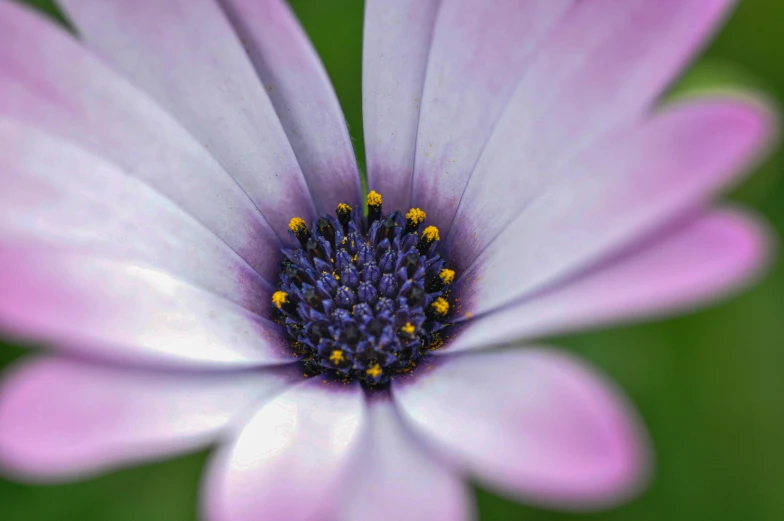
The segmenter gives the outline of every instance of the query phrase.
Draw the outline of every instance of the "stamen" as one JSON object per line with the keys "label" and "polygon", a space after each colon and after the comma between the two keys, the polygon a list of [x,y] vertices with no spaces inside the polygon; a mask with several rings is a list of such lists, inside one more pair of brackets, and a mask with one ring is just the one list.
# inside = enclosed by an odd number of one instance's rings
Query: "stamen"
{"label": "stamen", "polygon": [[272,295],[272,300],[273,304],[277,306],[280,309],[288,300],[288,294],[283,291],[277,291]]}
{"label": "stamen", "polygon": [[402,338],[406,340],[412,340],[415,338],[416,328],[414,325],[409,322],[407,322],[404,326],[400,328],[399,335]]}
{"label": "stamen", "polygon": [[294,302],[289,299],[288,293],[281,291],[276,291],[272,297],[272,301],[275,306],[280,310],[292,316],[296,311],[296,306]]}
{"label": "stamen", "polygon": [[368,227],[372,226],[373,223],[381,218],[382,210],[383,199],[381,195],[375,191],[371,191],[367,196],[368,214]]}
{"label": "stamen", "polygon": [[428,226],[423,232],[421,237],[417,245],[417,248],[421,255],[426,255],[431,245],[435,242],[440,240],[439,231],[437,227],[433,226]]}
{"label": "stamen", "polygon": [[367,372],[366,373],[373,378],[376,379],[382,374],[382,369],[381,369],[379,364],[377,363],[365,371]]}
{"label": "stamen", "polygon": [[428,291],[433,292],[440,291],[453,282],[455,278],[455,274],[454,270],[444,268],[439,272],[438,277],[434,278],[427,287]]}
{"label": "stamen", "polygon": [[339,203],[336,210],[336,214],[339,222],[342,228],[344,234],[348,234],[348,226],[351,219],[352,207],[345,203]]}
{"label": "stamen", "polygon": [[455,275],[454,270],[444,268],[439,274],[439,277],[444,284],[450,284],[454,281]]}
{"label": "stamen", "polygon": [[433,226],[428,226],[424,231],[422,236],[426,239],[431,242],[440,240],[439,231],[437,227]]}
{"label": "stamen", "polygon": [[418,230],[419,225],[426,219],[426,213],[422,210],[418,208],[411,208],[406,215],[407,224],[406,229],[406,233],[410,233]]}
{"label": "stamen", "polygon": [[346,359],[342,350],[333,350],[329,358],[330,361],[336,364],[343,362]]}
{"label": "stamen", "polygon": [[431,309],[439,315],[445,316],[449,311],[449,303],[442,297],[437,298],[431,305]]}
{"label": "stamen", "polygon": [[367,197],[367,201],[369,206],[376,206],[380,207],[383,202],[383,198],[378,192],[374,191],[370,191]]}
{"label": "stamen", "polygon": [[307,227],[306,223],[303,219],[298,217],[295,217],[290,220],[289,227],[290,231],[296,236],[303,248],[306,246],[307,242],[310,237],[310,233]]}

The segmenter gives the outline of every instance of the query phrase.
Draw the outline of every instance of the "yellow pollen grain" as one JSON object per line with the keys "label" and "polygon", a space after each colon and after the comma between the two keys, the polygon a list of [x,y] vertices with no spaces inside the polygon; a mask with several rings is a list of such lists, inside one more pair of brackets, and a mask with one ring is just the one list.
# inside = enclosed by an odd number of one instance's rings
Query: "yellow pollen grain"
{"label": "yellow pollen grain", "polygon": [[337,364],[345,360],[345,358],[344,354],[342,350],[333,350],[329,358],[330,361],[336,364]]}
{"label": "yellow pollen grain", "polygon": [[441,315],[446,315],[449,310],[449,303],[442,297],[437,298],[431,305],[435,312]]}
{"label": "yellow pollen grain", "polygon": [[406,215],[406,220],[410,221],[416,225],[418,225],[423,222],[426,218],[426,213],[422,210],[418,208],[411,208],[409,212]]}
{"label": "yellow pollen grain", "polygon": [[371,191],[367,197],[367,202],[368,206],[381,206],[383,202],[383,199],[381,195],[375,191]]}
{"label": "yellow pollen grain", "polygon": [[414,334],[416,329],[414,325],[409,322],[408,322],[400,329],[404,332],[408,334],[412,335]]}
{"label": "yellow pollen grain", "polygon": [[288,300],[288,294],[283,291],[276,291],[272,296],[272,300],[273,304],[277,306],[280,309]]}
{"label": "yellow pollen grain", "polygon": [[428,226],[423,232],[423,237],[427,240],[431,242],[440,240],[440,237],[438,228],[434,226]]}
{"label": "yellow pollen grain", "polygon": [[351,212],[353,208],[349,205],[345,203],[339,203],[337,207],[338,212]]}
{"label": "yellow pollen grain", "polygon": [[450,269],[444,268],[439,274],[441,281],[445,284],[449,284],[453,282],[455,277],[455,271]]}
{"label": "yellow pollen grain", "polygon": [[381,375],[382,371],[379,364],[376,364],[366,370],[366,373],[370,376],[374,378],[378,378]]}
{"label": "yellow pollen grain", "polygon": [[298,217],[295,217],[290,220],[289,228],[292,232],[296,234],[301,231],[306,229],[307,227],[306,223],[303,219]]}

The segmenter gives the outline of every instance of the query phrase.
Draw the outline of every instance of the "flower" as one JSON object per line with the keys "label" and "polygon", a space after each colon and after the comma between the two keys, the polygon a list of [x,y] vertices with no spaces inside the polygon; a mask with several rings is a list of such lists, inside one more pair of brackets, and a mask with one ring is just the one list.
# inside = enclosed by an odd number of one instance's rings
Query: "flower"
{"label": "flower", "polygon": [[[530,343],[549,334],[682,309],[717,297],[754,275],[765,258],[765,234],[754,218],[741,211],[715,207],[709,201],[763,150],[772,127],[770,110],[755,99],[729,96],[688,99],[656,108],[657,99],[732,3],[727,0],[562,0],[502,2],[455,0],[369,0],[366,5],[363,93],[369,188],[367,217],[351,140],[325,72],[287,6],[279,0],[61,0],[61,4],[84,44],[14,2],[0,2],[0,158],[4,187],[0,196],[0,324],[7,333],[49,345],[57,354],[24,362],[6,377],[0,396],[0,463],[9,472],[32,479],[58,481],[215,444],[219,445],[207,471],[204,508],[206,520],[304,519],[468,519],[473,513],[464,475],[526,501],[561,508],[595,508],[621,501],[641,487],[649,467],[645,435],[632,409],[608,381],[570,355]],[[515,340],[519,349],[497,349]]]}

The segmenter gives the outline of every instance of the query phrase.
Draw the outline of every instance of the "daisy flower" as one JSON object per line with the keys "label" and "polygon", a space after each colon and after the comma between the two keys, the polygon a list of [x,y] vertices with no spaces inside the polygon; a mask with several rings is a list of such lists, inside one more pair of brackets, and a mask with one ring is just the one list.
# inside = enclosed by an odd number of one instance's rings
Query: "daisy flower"
{"label": "daisy flower", "polygon": [[59,0],[78,38],[11,0],[0,0],[0,320],[6,335],[50,346],[52,354],[23,362],[6,376],[0,396],[0,465],[13,476],[34,480],[71,479],[216,444],[204,481],[203,512],[207,521],[294,520],[465,520],[475,516],[467,478],[516,498],[553,508],[592,509],[622,501],[640,488],[650,468],[646,437],[632,408],[603,376],[569,355],[536,343],[547,335],[679,310],[714,298],[748,280],[765,258],[765,234],[752,216],[710,203],[763,150],[772,127],[770,110],[749,96],[693,98],[658,106],[662,93],[726,14],[730,0],[367,0],[365,8],[363,98],[368,190],[364,196],[349,133],[327,74],[287,5],[280,0]]}

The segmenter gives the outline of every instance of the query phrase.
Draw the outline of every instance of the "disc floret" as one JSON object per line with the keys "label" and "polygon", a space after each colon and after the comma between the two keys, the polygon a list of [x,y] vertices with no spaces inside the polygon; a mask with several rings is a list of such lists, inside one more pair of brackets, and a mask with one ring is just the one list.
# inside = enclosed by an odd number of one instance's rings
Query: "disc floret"
{"label": "disc floret", "polygon": [[438,252],[440,238],[438,229],[432,225],[420,230],[426,218],[425,211],[414,207],[403,216],[399,211],[383,214],[381,194],[371,191],[367,198],[368,214],[366,220],[345,202],[338,205],[335,216],[323,216],[307,226],[304,220],[295,216],[288,227],[301,247],[285,251],[277,290],[271,297],[279,322],[284,325],[293,350],[310,372],[328,372],[344,380],[358,380],[369,387],[380,387],[398,374],[412,370],[427,352],[443,343],[442,336],[449,325],[450,309],[448,291],[455,278],[455,272],[448,268]]}

